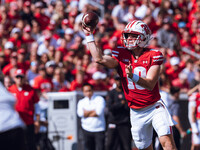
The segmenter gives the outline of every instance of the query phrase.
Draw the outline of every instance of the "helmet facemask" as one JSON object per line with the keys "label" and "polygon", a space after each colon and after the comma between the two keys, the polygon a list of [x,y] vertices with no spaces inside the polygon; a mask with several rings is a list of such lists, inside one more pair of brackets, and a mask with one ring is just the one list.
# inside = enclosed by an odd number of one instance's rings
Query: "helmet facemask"
{"label": "helmet facemask", "polygon": [[[137,48],[138,47],[140,47],[140,44],[143,40],[144,42],[144,36],[142,34],[134,33],[123,33],[123,43],[125,47],[129,50],[133,50]],[[132,38],[128,38],[129,34],[132,34],[133,37]]]}

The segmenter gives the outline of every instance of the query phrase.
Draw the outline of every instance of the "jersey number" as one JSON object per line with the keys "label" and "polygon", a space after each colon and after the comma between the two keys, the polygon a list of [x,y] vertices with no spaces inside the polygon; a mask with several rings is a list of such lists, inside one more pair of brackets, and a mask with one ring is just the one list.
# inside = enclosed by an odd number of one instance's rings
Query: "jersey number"
{"label": "jersey number", "polygon": [[[146,70],[146,68],[142,67],[137,67],[133,69],[133,73],[141,77],[145,78],[147,73]],[[146,89],[144,88],[139,85],[135,83],[129,78],[128,77],[127,75],[128,85],[128,89],[136,89],[134,88],[141,90]]]}

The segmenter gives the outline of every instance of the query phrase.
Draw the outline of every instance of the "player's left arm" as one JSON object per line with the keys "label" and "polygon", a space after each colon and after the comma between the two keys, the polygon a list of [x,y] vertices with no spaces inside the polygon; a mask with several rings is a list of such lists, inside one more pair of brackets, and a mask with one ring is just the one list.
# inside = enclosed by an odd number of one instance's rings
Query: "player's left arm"
{"label": "player's left arm", "polygon": [[161,67],[160,65],[155,65],[151,66],[147,73],[146,78],[140,77],[137,75],[132,73],[132,67],[130,63],[128,64],[130,65],[126,65],[126,70],[125,70],[129,78],[133,80],[133,82],[134,82],[143,87],[149,90],[153,90],[153,89],[155,86],[159,78],[160,71]]}
{"label": "player's left arm", "polygon": [[153,90],[153,89],[155,86],[159,78],[161,66],[159,65],[155,65],[151,66],[147,73],[147,74],[146,78],[139,77],[139,79],[137,83],[139,85],[149,90]]}

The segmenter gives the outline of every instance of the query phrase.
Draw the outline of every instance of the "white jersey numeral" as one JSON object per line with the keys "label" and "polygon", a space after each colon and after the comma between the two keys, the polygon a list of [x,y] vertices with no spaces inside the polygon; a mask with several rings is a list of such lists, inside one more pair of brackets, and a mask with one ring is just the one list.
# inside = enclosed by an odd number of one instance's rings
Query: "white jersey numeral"
{"label": "white jersey numeral", "polygon": [[[146,78],[147,73],[146,68],[142,67],[137,67],[133,69],[133,73],[141,77]],[[136,89],[134,88],[141,90],[146,89],[144,88],[139,85],[135,83],[129,78],[128,77],[127,75],[128,87],[128,89]]]}

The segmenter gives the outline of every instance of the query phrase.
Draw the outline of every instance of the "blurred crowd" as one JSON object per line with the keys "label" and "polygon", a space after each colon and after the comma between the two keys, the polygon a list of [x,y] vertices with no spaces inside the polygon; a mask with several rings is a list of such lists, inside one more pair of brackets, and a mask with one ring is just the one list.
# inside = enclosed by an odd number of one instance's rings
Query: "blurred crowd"
{"label": "blurred crowd", "polygon": [[[47,0],[40,1],[18,0],[6,0],[1,2],[0,9],[0,69],[5,76],[4,80],[4,84],[7,89],[13,84],[17,69],[21,69],[25,76],[26,81],[32,88],[40,90],[40,100],[46,99],[46,92],[58,92],[80,90],[85,82],[91,83],[96,91],[107,91],[114,88],[114,79],[116,75],[116,70],[109,70],[102,66],[93,62],[85,40],[85,36],[82,30],[81,21],[83,14],[89,11],[94,11],[100,16],[98,24],[94,34],[96,44],[101,48],[103,55],[112,55],[112,51],[118,46],[123,46],[122,43],[121,33],[128,22],[137,19],[141,20],[149,26],[152,32],[152,39],[148,47],[159,50],[163,53],[165,60],[161,71],[160,86],[162,91],[169,92],[170,88],[174,86],[179,87],[181,93],[192,94],[191,89],[200,83],[200,0],[115,0],[111,1],[107,0]],[[103,6],[104,10],[104,14],[102,16],[102,10],[97,6]],[[94,2],[99,5],[93,5]]]}
{"label": "blurred crowd", "polygon": [[121,33],[127,23],[135,19],[143,20],[149,26],[152,31],[153,39],[148,47],[162,51],[165,58],[165,62],[163,66],[161,82],[165,90],[169,90],[170,86],[179,86],[182,92],[187,92],[193,82],[192,80],[198,78],[199,74],[200,56],[200,0],[195,0],[191,1],[187,0],[178,0],[174,1],[166,0],[160,1],[148,0],[138,1],[140,0],[96,1],[99,5],[104,5],[104,16],[100,16],[101,10],[96,6],[91,5],[89,1],[82,0],[78,1],[73,0],[69,1],[34,1],[20,1],[6,1],[0,8],[0,49],[0,65],[1,69],[6,76],[7,86],[10,86],[13,82],[14,70],[21,69],[25,70],[27,82],[34,87],[38,76],[41,76],[49,82],[51,86],[45,86],[46,81],[41,87],[44,92],[57,91],[67,91],[80,90],[81,86],[84,82],[89,82],[98,90],[107,90],[112,89],[113,79],[116,73],[114,70],[110,71],[106,70],[103,66],[93,63],[85,41],[85,36],[82,31],[81,24],[81,19],[84,13],[91,10],[99,14],[100,20],[95,33],[95,40],[97,45],[101,47],[102,51],[105,55],[110,55],[117,46],[122,45]]}

